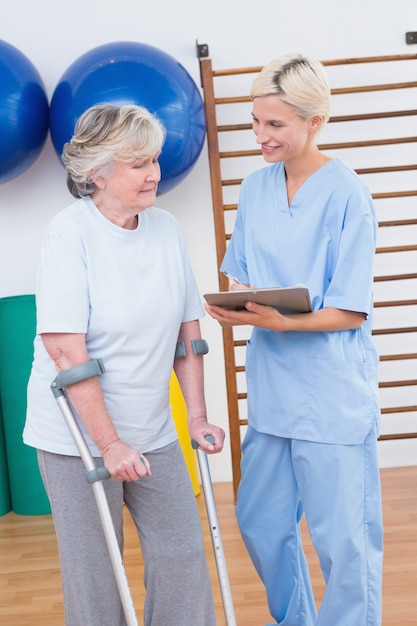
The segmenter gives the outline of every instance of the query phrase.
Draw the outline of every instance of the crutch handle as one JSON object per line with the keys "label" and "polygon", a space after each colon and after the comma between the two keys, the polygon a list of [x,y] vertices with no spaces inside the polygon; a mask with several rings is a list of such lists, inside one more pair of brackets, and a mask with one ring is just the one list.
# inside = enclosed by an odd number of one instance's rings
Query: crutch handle
{"label": "crutch handle", "polygon": [[[214,437],[212,435],[209,435],[205,436],[205,438],[208,442],[214,445],[215,441]],[[199,444],[194,440],[192,438],[191,442],[192,446],[193,449],[197,449],[199,448]]]}
{"label": "crutch handle", "polygon": [[92,484],[96,482],[101,480],[110,478],[111,475],[105,466],[100,466],[85,472],[86,479],[89,484]]}

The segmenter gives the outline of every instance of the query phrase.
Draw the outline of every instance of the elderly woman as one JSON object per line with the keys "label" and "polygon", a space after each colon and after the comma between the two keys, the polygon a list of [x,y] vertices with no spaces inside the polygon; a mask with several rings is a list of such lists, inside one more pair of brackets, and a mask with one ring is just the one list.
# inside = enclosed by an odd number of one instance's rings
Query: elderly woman
{"label": "elderly woman", "polygon": [[[137,527],[145,568],[146,597],[143,617],[146,626],[212,626],[216,621],[197,505],[176,432],[169,405],[169,381],[174,367],[187,405],[190,436],[209,454],[222,450],[225,432],[207,422],[203,385],[203,357],[192,352],[191,341],[201,338],[199,320],[204,312],[182,238],[173,215],[154,206],[160,174],[158,159],[165,136],[162,124],[143,107],[100,104],[92,107],[79,118],[72,140],[64,146],[63,157],[71,193],[77,200],[53,218],[43,242],[37,284],[37,330],[34,359],[28,389],[28,409],[23,441],[37,449],[40,468],[51,505],[59,546],[67,626],[117,626],[125,624],[122,608],[91,489],[85,479],[84,467],[49,387],[57,373],[96,358],[104,359],[105,374],[70,386],[68,396],[97,464],[104,464],[112,476],[104,485],[121,547],[124,502]],[[177,342],[185,343],[186,357],[175,358]],[[205,440],[207,435],[214,437],[214,445]]]}

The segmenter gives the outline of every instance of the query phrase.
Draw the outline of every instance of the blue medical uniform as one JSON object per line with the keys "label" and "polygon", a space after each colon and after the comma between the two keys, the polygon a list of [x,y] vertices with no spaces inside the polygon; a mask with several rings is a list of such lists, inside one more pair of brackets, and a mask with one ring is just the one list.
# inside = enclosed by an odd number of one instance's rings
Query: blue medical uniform
{"label": "blue medical uniform", "polygon": [[[251,174],[242,183],[235,227],[221,269],[241,282],[261,287],[307,285],[314,310],[330,307],[366,313],[367,318],[358,329],[329,332],[277,332],[254,327],[247,349],[248,430],[242,446],[242,477],[238,495],[237,513],[241,532],[258,572],[265,584],[271,613],[278,623],[287,626],[379,626],[381,619],[382,522],[376,441],[379,421],[379,406],[377,376],[378,356],[371,339],[373,264],[376,241],[377,221],[370,192],[356,174],[337,158],[327,162],[302,185],[289,206],[283,163],[273,164]],[[317,615],[299,535],[298,522],[304,511],[327,585],[321,608]]]}

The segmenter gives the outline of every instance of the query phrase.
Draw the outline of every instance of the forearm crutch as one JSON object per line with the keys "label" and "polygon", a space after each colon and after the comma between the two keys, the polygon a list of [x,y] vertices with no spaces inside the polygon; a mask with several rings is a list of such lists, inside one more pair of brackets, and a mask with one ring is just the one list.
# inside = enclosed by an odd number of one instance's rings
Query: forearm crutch
{"label": "forearm crutch", "polygon": [[105,370],[101,359],[96,359],[59,373],[52,383],[51,388],[78,450],[86,470],[86,480],[92,485],[115,577],[124,612],[128,626],[138,626],[137,620],[128,582],[124,568],[121,554],[103,485],[102,480],[111,476],[104,466],[97,467],[92,456],[70,406],[64,392],[65,387],[102,374]]}
{"label": "forearm crutch", "polygon": [[[230,586],[218,519],[213,489],[207,455],[198,445],[193,439],[192,445],[197,451],[198,462],[205,500],[210,529],[217,570],[226,621],[227,626],[236,626],[236,621]],[[214,443],[214,439],[211,435],[205,437],[210,443]]]}

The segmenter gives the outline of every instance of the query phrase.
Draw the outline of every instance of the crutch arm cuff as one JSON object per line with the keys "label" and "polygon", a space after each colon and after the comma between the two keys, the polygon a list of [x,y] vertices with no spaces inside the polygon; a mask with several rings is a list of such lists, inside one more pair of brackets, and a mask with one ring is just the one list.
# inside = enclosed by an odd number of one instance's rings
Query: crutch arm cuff
{"label": "crutch arm cuff", "polygon": [[181,358],[186,356],[186,351],[185,342],[183,341],[177,342],[175,354],[175,358]]}
{"label": "crutch arm cuff", "polygon": [[[209,349],[207,341],[203,339],[199,339],[193,340],[191,342],[192,351],[194,355],[204,355],[208,353]],[[186,346],[184,341],[181,341],[176,344],[175,358],[185,357],[187,354]]]}
{"label": "crutch arm cuff", "polygon": [[209,349],[207,341],[203,339],[198,339],[196,340],[192,340],[191,342],[193,354],[198,355],[204,355],[208,353]]}
{"label": "crutch arm cuff", "polygon": [[68,386],[102,374],[105,370],[102,359],[95,359],[63,371],[58,374],[50,386],[55,397],[58,397],[63,394],[63,388]]}
{"label": "crutch arm cuff", "polygon": [[[205,438],[209,443],[214,444],[215,442],[215,440],[213,436],[211,435],[206,435]],[[191,443],[193,449],[197,449],[199,448],[199,444],[193,439],[192,438]]]}

